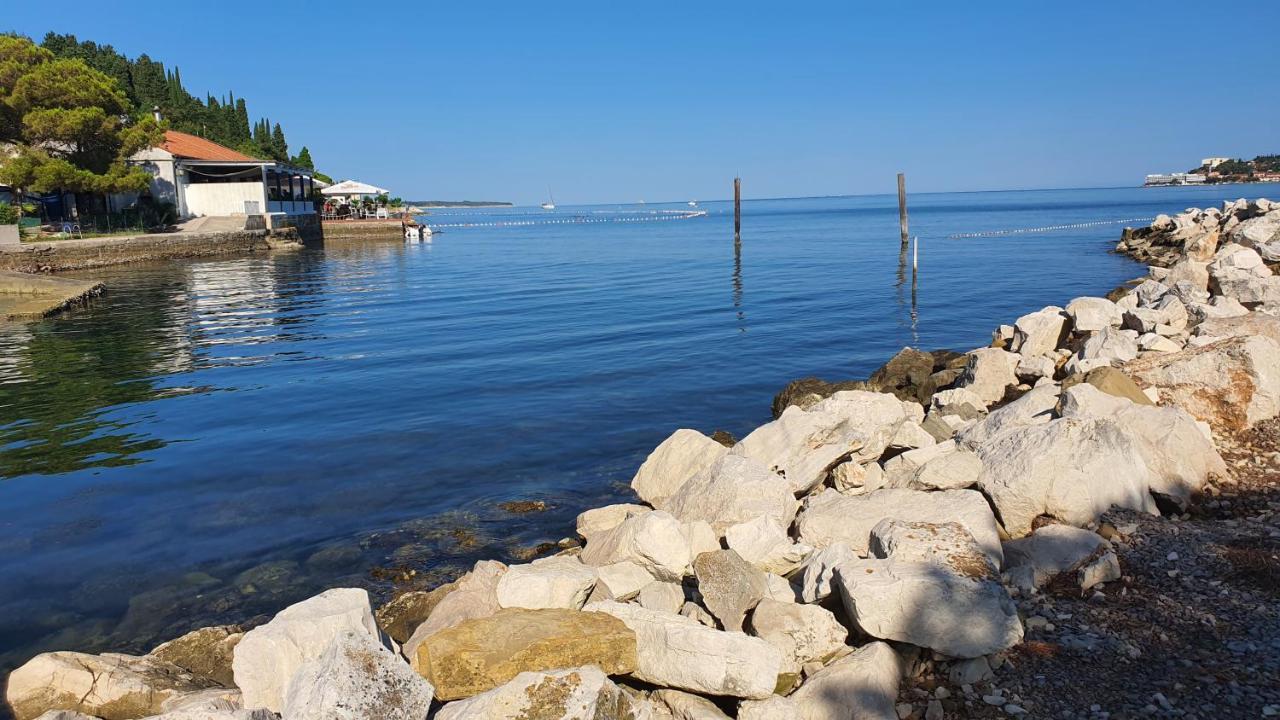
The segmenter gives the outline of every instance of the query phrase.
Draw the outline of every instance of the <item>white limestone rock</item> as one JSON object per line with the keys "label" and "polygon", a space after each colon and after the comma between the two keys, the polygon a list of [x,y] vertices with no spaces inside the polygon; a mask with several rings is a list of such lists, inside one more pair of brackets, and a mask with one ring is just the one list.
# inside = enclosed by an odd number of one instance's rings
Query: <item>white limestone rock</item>
{"label": "white limestone rock", "polygon": [[615,563],[601,566],[597,568],[597,579],[595,592],[604,592],[606,596],[600,599],[611,599],[624,602],[635,598],[643,587],[654,580],[653,575],[644,567],[637,563],[630,561],[622,561]]}
{"label": "white limestone rock", "polygon": [[583,564],[577,557],[563,556],[554,556],[536,560],[529,564],[511,565],[498,581],[496,592],[499,608],[561,608],[578,609],[582,607],[597,582],[597,572],[595,568]]}
{"label": "white limestone rock", "polygon": [[434,689],[431,684],[364,630],[348,631],[339,634],[319,656],[303,663],[289,681],[283,704],[282,720],[363,720],[368,717],[383,720],[422,720],[430,710]]}
{"label": "white limestone rock", "polygon": [[1006,432],[978,446],[976,450],[984,465],[981,487],[997,509],[1008,535],[1018,538],[1030,533],[1033,520],[1042,513],[1078,526],[1091,522],[1113,505],[1155,513],[1155,505],[1149,493],[1153,473],[1146,465],[1131,435],[1116,421],[1104,418],[1063,418]]}
{"label": "white limestone rock", "polygon": [[430,635],[472,619],[488,617],[496,613],[500,608],[497,597],[497,586],[507,567],[504,563],[486,560],[477,562],[470,571],[457,581],[454,589],[442,598],[425,621],[418,626],[403,645],[402,654],[416,667],[419,646]]}
{"label": "white limestone rock", "polygon": [[1055,409],[1059,401],[1060,387],[1053,385],[1043,385],[1032,389],[1016,400],[994,411],[981,421],[957,433],[956,440],[958,447],[972,449],[1006,432],[1030,426],[1046,424],[1053,419]]}
{"label": "white limestone rock", "polygon": [[895,474],[895,483],[891,486],[922,490],[946,490],[967,488],[976,486],[979,482],[982,469],[982,461],[972,451],[958,447],[953,439],[933,447],[939,452],[905,461],[904,464],[915,465],[908,472]]}
{"label": "white limestone rock", "polygon": [[671,689],[662,689],[654,692],[651,696],[651,700],[657,704],[670,715],[673,720],[733,720],[726,715],[713,703],[707,699],[693,694]]}
{"label": "white limestone rock", "polygon": [[98,655],[62,651],[38,654],[8,676],[5,699],[17,720],[31,720],[51,710],[82,712],[114,720],[157,714],[164,710],[164,703],[206,690],[213,682],[198,677],[170,663],[151,656],[134,656],[110,653]]}
{"label": "white limestone rock", "polygon": [[[1124,362],[1136,358],[1138,351],[1136,341],[1123,331],[1111,327],[1107,327],[1091,335],[1083,344],[1077,358],[1083,361],[1096,361],[1102,364],[1109,364],[1117,362]],[[1069,368],[1070,373],[1075,371]]]}
{"label": "white limestone rock", "polygon": [[435,720],[529,720],[545,718],[559,720],[641,720],[635,700],[615,684],[595,665],[575,668],[537,672],[523,672],[501,686],[466,699],[448,703],[435,715]]}
{"label": "white limestone rock", "polygon": [[655,578],[678,581],[687,573],[691,561],[690,550],[681,522],[667,512],[652,511],[647,513],[630,517],[613,529],[596,534],[586,545],[579,556],[582,563],[596,568],[629,560],[643,567]]}
{"label": "white limestone rock", "polygon": [[995,348],[982,348],[968,353],[968,362],[956,385],[968,389],[977,395],[986,407],[1002,399],[1008,386],[1018,384],[1016,369],[1020,359],[1019,355]]}
{"label": "white limestone rock", "polygon": [[684,485],[663,507],[683,522],[704,521],[710,524],[717,534],[721,534],[730,526],[751,520],[762,515],[783,526],[790,526],[798,504],[787,480],[770,471],[761,461],[731,452],[717,461]]}
{"label": "white limestone rock", "polygon": [[1050,306],[1021,317],[1014,323],[1015,331],[1010,350],[1026,359],[1050,354],[1061,344],[1069,331],[1068,316],[1061,307]]}
{"label": "white limestone rock", "polygon": [[780,602],[765,597],[756,607],[752,613],[748,629],[751,634],[767,641],[781,652],[783,660],[782,673],[799,675],[803,666],[807,663],[816,661],[824,663],[846,648],[848,633],[831,612],[816,605]]}
{"label": "white limestone rock", "polygon": [[[738,705],[737,720],[802,720],[795,702],[788,697],[776,695],[764,700],[744,700]],[[852,717],[850,714],[844,717]]]}
{"label": "white limestone rock", "polygon": [[589,541],[592,535],[615,528],[629,517],[649,512],[653,509],[644,505],[627,503],[623,504],[614,504],[587,510],[577,516],[576,523],[576,532],[582,538]]}
{"label": "white limestone rock", "polygon": [[841,391],[805,410],[795,406],[788,407],[779,418],[756,429],[735,446],[735,451],[760,462],[769,470],[782,476],[793,494],[802,494],[819,485],[834,466],[851,457],[863,461],[876,459],[883,452],[906,419],[902,403],[892,394],[860,391]]}
{"label": "white limestone rock", "polygon": [[728,548],[738,553],[743,559],[765,572],[785,575],[800,565],[812,550],[810,546],[793,542],[783,528],[766,517],[762,516],[753,520],[729,527],[724,534]]}
{"label": "white limestone rock", "polygon": [[905,522],[893,519],[886,519],[877,524],[872,531],[869,549],[872,556],[879,559],[890,559],[900,562],[919,562],[936,564],[953,570],[973,574],[984,574],[994,579],[999,570],[963,526],[955,522],[939,523],[917,522]]}
{"label": "white limestone rock", "polygon": [[[887,643],[873,642],[862,646],[856,651],[828,665],[807,679],[799,689],[786,698],[795,710],[793,717],[808,720],[899,720],[895,708],[901,679],[905,671],[903,660]],[[787,718],[788,709],[782,708],[776,718]],[[744,716],[740,713],[739,720],[744,720]]]}
{"label": "white limestone rock", "polygon": [[1097,332],[1105,328],[1118,326],[1122,319],[1122,313],[1115,303],[1105,298],[1093,297],[1080,297],[1071,301],[1066,307],[1065,311],[1072,324],[1073,331],[1078,333]]}
{"label": "white limestone rock", "polygon": [[1268,337],[1260,336],[1232,337],[1198,347],[1192,347],[1177,353],[1151,355],[1130,363],[1125,369],[1141,387],[1157,387],[1164,401],[1182,408],[1197,419],[1210,423],[1215,429],[1230,432],[1245,429],[1280,414],[1280,346]]}
{"label": "white limestone rock", "polygon": [[1202,491],[1211,474],[1226,477],[1227,467],[1211,441],[1199,428],[1194,418],[1179,408],[1139,405],[1126,398],[1108,394],[1087,383],[1081,383],[1063,392],[1061,409],[1062,417],[1092,418],[1111,418],[1131,437],[1146,466],[1153,474],[1149,481],[1149,490],[1185,509],[1192,495]]}
{"label": "white limestone rock", "polygon": [[938,391],[930,399],[930,405],[932,410],[943,416],[952,415],[967,419],[976,419],[986,412],[987,403],[970,389],[961,387]]}
{"label": "white limestone rock", "polygon": [[883,470],[879,464],[874,461],[863,463],[851,460],[835,466],[831,473],[832,484],[838,491],[848,494],[855,494],[878,489],[883,486],[884,479]]}
{"label": "white limestone rock", "polygon": [[685,596],[682,586],[677,583],[655,580],[646,585],[638,594],[637,601],[640,606],[650,610],[678,614],[685,602]]}
{"label": "white limestone rock", "polygon": [[648,457],[638,470],[631,484],[637,495],[648,504],[659,507],[686,482],[705,469],[727,452],[727,448],[697,431],[688,429],[679,429],[660,444]]}
{"label": "white limestone rock", "polygon": [[587,605],[586,610],[606,613],[621,619],[637,636],[637,669],[631,676],[652,684],[703,694],[744,698],[763,699],[773,694],[782,664],[782,654],[766,641],[742,633],[715,630],[683,616],[648,610],[635,605],[625,605],[609,601]]}
{"label": "white limestone rock", "polygon": [[1061,524],[1041,526],[1032,535],[1005,543],[1006,575],[1014,585],[1024,590],[1040,588],[1062,573],[1070,572],[1076,575],[1076,581],[1083,591],[1100,582],[1105,582],[1120,578],[1120,566],[1110,543],[1092,531]]}
{"label": "white limestone rock", "polygon": [[843,563],[857,558],[857,556],[846,542],[835,542],[824,548],[816,550],[806,561],[801,577],[801,599],[806,603],[815,603],[829,596],[833,590],[832,585],[835,568]]}
{"label": "white limestone rock", "polygon": [[846,543],[853,552],[861,556],[868,555],[871,531],[879,522],[887,518],[911,522],[928,522],[933,523],[958,522],[968,530],[997,567],[1001,564],[1002,553],[995,519],[986,500],[980,492],[973,490],[953,490],[929,492],[906,489],[886,488],[866,495],[845,496],[830,490],[809,497],[795,524],[801,541],[821,549],[835,543]]}
{"label": "white limestone rock", "polygon": [[[915,422],[907,421],[902,423],[890,442],[888,447],[895,448],[915,449],[934,445],[937,441],[928,432]],[[913,404],[917,409],[921,406]]]}
{"label": "white limestone rock", "polygon": [[1055,356],[1040,355],[1033,357],[1023,357],[1017,366],[1016,373],[1019,378],[1028,382],[1034,382],[1042,378],[1052,378],[1056,372]]}
{"label": "white limestone rock", "polygon": [[765,577],[767,588],[767,592],[766,597],[780,602],[794,603],[798,601],[797,590],[787,578],[771,573],[766,573]]}
{"label": "white limestone rock", "polygon": [[363,589],[340,588],[332,589],[282,610],[269,622],[246,633],[234,650],[232,667],[236,684],[241,690],[245,708],[266,708],[276,713],[282,710],[289,681],[303,664],[318,658],[325,652],[334,639],[346,632],[362,632],[381,643],[382,639],[371,609],[367,592]]}
{"label": "white limestone rock", "polygon": [[929,648],[952,657],[969,658],[998,652],[1021,642],[1023,632],[1016,608],[1002,585],[992,576],[977,570],[931,563],[875,559],[852,561],[836,568],[836,582],[847,611],[861,630],[870,636]]}

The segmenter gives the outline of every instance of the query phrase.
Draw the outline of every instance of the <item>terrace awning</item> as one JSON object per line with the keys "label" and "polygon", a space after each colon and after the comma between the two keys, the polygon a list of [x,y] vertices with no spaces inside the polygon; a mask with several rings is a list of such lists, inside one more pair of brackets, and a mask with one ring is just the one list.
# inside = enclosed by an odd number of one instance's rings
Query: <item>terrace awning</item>
{"label": "terrace awning", "polygon": [[389,191],[369,184],[352,180],[346,180],[325,188],[321,191],[324,196],[339,196],[368,195],[372,196],[388,194]]}

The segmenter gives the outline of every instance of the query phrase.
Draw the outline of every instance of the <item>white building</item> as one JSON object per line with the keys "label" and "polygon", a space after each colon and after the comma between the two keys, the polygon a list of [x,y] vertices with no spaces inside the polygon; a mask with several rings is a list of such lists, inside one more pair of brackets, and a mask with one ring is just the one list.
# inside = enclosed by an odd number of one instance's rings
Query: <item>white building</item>
{"label": "white building", "polygon": [[1230,161],[1232,158],[1222,157],[1211,157],[1202,159],[1201,163],[1201,167],[1207,167],[1208,170],[1212,170],[1222,163]]}
{"label": "white building", "polygon": [[[138,152],[129,162],[145,168],[154,176],[149,193],[156,201],[174,203],[180,217],[266,215],[272,228],[290,216],[315,215],[315,204],[311,199],[316,183],[310,171],[276,162],[258,160],[200,137],[172,130],[166,131],[163,145]],[[135,202],[137,195],[114,196],[112,203],[118,208]]]}

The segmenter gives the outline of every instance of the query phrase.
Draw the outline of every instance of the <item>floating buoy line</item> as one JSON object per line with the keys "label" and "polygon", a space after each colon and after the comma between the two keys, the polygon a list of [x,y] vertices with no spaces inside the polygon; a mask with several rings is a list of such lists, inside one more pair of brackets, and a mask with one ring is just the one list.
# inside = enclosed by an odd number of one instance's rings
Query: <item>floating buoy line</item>
{"label": "floating buoy line", "polygon": [[655,221],[683,220],[706,216],[707,212],[703,210],[653,210],[651,211],[593,211],[568,215],[550,215],[546,213],[522,213],[504,214],[504,217],[525,218],[529,219],[496,220],[479,222],[456,222],[440,223],[430,222],[431,218],[447,215],[465,216],[469,213],[446,213],[429,215],[424,218],[431,228],[511,227],[572,224],[656,222]]}
{"label": "floating buoy line", "polygon": [[1143,218],[1135,218],[1112,220],[1108,220],[1040,227],[987,231],[967,233],[959,233],[948,235],[948,239],[956,239],[994,237],[1021,234],[1037,233],[1111,225],[1153,221],[1154,217],[1145,217]]}

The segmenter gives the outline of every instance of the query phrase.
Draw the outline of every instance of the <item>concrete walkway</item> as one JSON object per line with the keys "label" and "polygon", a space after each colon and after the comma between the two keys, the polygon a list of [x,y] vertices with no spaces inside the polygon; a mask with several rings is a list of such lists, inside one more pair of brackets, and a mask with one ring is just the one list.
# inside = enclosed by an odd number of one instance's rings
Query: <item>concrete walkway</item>
{"label": "concrete walkway", "polygon": [[103,282],[63,278],[4,271],[0,271],[0,318],[7,320],[25,320],[42,318],[101,293],[104,287]]}

